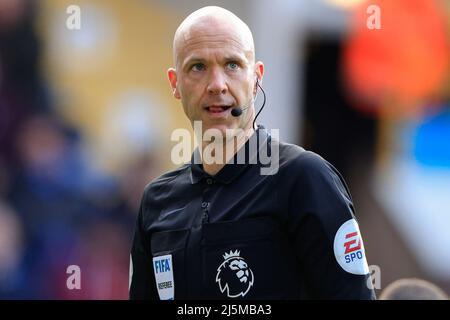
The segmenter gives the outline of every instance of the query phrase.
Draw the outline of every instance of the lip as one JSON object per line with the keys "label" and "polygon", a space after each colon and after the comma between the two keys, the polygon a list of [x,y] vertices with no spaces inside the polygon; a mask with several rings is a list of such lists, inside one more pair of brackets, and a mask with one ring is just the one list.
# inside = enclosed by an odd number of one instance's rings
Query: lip
{"label": "lip", "polygon": [[231,112],[232,106],[230,105],[212,105],[204,107],[205,112],[212,118],[222,118],[227,117],[230,112]]}

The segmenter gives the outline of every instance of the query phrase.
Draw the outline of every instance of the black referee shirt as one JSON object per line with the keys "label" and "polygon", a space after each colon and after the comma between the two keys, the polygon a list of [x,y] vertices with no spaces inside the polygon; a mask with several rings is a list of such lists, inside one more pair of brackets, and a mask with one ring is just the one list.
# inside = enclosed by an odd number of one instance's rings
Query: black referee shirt
{"label": "black referee shirt", "polygon": [[[335,168],[321,157],[300,147],[273,139],[266,129],[260,126],[229,163],[224,166],[216,175],[210,176],[194,161],[163,175],[153,181],[145,188],[137,221],[131,255],[132,259],[130,293],[130,299],[305,299],[309,298],[328,299],[374,299],[362,240],[354,214],[352,199],[343,178]],[[264,166],[259,155],[262,151],[278,158],[278,171],[271,175],[260,174]],[[251,148],[251,142],[258,142],[258,148]],[[237,163],[245,155],[246,163]],[[271,149],[279,152],[270,154]]]}

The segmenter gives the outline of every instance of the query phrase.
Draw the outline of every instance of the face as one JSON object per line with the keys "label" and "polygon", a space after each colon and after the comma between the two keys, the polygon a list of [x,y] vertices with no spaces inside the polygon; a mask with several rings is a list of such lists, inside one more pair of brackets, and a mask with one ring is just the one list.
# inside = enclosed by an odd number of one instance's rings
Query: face
{"label": "face", "polygon": [[[246,129],[251,128],[254,115],[253,103],[256,92],[256,78],[262,79],[264,65],[260,62],[255,63],[253,49],[240,34],[238,30],[200,23],[189,30],[175,51],[176,59],[176,69],[169,69],[168,74],[175,98],[181,99],[185,113],[192,123],[196,121],[202,121],[203,132],[210,128],[217,128],[225,135],[227,129],[234,129],[239,128]],[[238,117],[232,117],[231,112],[232,108],[238,106],[242,108],[249,107]]]}

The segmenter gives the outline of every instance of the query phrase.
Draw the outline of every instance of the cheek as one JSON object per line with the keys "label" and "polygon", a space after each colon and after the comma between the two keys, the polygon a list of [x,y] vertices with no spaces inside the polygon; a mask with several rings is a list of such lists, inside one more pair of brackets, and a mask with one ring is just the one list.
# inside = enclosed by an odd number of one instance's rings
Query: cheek
{"label": "cheek", "polygon": [[251,85],[248,78],[244,75],[233,75],[235,76],[230,76],[228,80],[228,87],[229,91],[233,96],[241,98],[241,99],[248,95],[249,89]]}
{"label": "cheek", "polygon": [[180,88],[180,91],[185,99],[193,100],[198,99],[202,95],[204,87],[203,83],[200,81],[186,80],[182,85]]}
{"label": "cheek", "polygon": [[236,86],[237,92],[241,100],[247,101],[252,98],[254,97],[254,87],[252,82],[246,81],[245,82],[241,82]]}
{"label": "cheek", "polygon": [[254,80],[251,76],[246,74],[245,77],[242,77],[241,82],[242,91],[248,96],[252,96],[254,93],[254,88],[255,84]]}
{"label": "cheek", "polygon": [[202,94],[202,89],[201,85],[197,84],[190,83],[186,83],[180,87],[180,92],[181,100],[184,110],[187,115],[197,114],[200,106]]}

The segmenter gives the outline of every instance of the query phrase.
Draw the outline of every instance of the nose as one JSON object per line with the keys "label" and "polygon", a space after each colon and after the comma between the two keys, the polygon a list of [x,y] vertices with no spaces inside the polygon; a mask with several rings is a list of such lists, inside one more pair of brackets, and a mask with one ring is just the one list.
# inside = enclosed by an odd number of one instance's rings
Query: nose
{"label": "nose", "polygon": [[212,70],[210,75],[208,84],[207,89],[209,94],[216,95],[225,94],[227,91],[227,85],[226,78],[224,74],[218,70]]}

